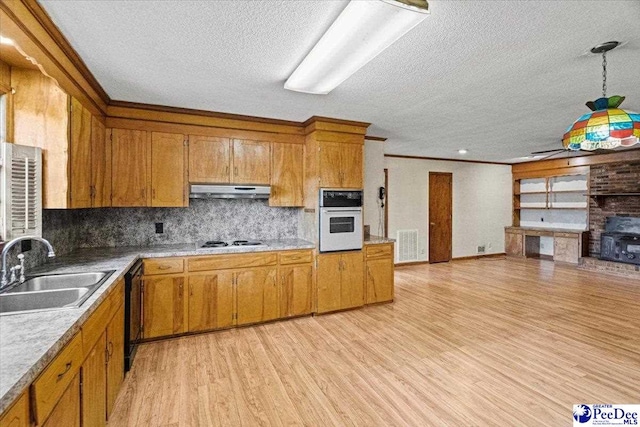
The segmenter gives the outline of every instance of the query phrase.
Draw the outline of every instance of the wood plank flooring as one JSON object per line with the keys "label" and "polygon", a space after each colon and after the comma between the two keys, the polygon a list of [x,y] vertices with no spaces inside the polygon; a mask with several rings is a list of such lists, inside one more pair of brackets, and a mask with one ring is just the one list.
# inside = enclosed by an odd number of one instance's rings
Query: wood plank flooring
{"label": "wood plank flooring", "polygon": [[637,280],[598,274],[538,260],[482,259],[406,267],[396,269],[396,302],[371,308],[187,337],[142,345],[117,401],[110,426],[352,426],[570,426],[573,403],[640,403],[640,284]]}

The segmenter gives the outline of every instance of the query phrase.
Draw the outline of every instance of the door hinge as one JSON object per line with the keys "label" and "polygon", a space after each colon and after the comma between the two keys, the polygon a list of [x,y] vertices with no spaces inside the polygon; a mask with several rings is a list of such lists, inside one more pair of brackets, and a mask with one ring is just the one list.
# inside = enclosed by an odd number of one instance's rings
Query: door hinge
{"label": "door hinge", "polygon": [[183,142],[184,147],[185,146],[188,146],[189,145],[188,138],[185,138]]}

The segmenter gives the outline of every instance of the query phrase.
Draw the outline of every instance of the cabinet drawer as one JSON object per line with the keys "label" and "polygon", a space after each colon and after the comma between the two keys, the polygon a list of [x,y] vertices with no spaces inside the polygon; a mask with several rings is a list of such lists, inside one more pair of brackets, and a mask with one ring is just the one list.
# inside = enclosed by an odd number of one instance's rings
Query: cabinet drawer
{"label": "cabinet drawer", "polygon": [[67,388],[78,372],[83,360],[83,350],[82,333],[79,332],[55,358],[35,381],[32,385],[32,393],[35,409],[34,413],[37,424],[41,424],[51,412]]}
{"label": "cabinet drawer", "polygon": [[525,236],[549,236],[549,237],[553,236],[554,233],[551,231],[525,231]]}
{"label": "cabinet drawer", "polygon": [[264,253],[242,254],[226,254],[202,257],[194,257],[188,259],[188,272],[208,271],[226,269],[244,268],[277,265],[277,253],[271,252]]}
{"label": "cabinet drawer", "polygon": [[308,263],[312,263],[313,259],[313,253],[309,249],[304,251],[291,251],[283,252],[279,254],[280,260],[280,265],[297,264]]}
{"label": "cabinet drawer", "polygon": [[557,232],[558,233],[554,233],[554,237],[571,238],[575,238],[575,239],[579,238],[579,234],[575,233],[571,233]]}
{"label": "cabinet drawer", "polygon": [[393,244],[376,244],[372,245],[366,245],[366,259],[373,258],[392,257],[393,253]]}
{"label": "cabinet drawer", "polygon": [[144,275],[147,276],[152,275],[167,274],[182,273],[184,270],[184,258],[158,258],[156,259],[146,259],[143,261]]}

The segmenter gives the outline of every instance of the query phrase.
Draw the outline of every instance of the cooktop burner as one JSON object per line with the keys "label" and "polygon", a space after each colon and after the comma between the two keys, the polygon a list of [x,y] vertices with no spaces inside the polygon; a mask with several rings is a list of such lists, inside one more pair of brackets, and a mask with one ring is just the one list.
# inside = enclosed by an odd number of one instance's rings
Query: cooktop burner
{"label": "cooktop burner", "polygon": [[265,244],[261,241],[243,240],[235,240],[227,242],[223,241],[215,240],[210,241],[206,241],[199,247],[204,248],[222,248],[230,246],[261,246]]}
{"label": "cooktop burner", "polygon": [[206,248],[208,248],[225,247],[229,244],[223,241],[207,241],[200,247]]}

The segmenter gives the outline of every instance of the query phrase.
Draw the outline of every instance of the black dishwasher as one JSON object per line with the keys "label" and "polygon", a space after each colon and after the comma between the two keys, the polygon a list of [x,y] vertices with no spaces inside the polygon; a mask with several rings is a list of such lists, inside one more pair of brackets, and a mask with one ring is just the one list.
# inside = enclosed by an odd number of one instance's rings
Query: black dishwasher
{"label": "black dishwasher", "polygon": [[125,372],[129,371],[132,365],[138,343],[141,338],[142,325],[141,310],[142,272],[142,261],[138,260],[125,276],[125,308],[124,359]]}

